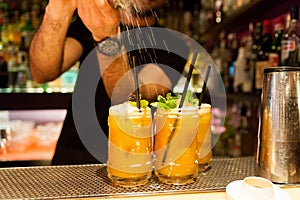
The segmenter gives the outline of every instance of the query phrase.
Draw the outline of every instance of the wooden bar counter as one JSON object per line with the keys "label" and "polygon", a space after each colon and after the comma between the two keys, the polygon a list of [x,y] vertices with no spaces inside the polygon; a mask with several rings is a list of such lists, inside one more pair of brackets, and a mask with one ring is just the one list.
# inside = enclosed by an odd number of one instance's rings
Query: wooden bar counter
{"label": "wooden bar counter", "polygon": [[[226,194],[225,190],[227,185],[231,182],[237,180],[241,180],[246,177],[256,175],[256,166],[254,157],[242,157],[240,158],[213,158],[212,168],[206,172],[199,174],[196,182],[185,186],[175,186],[165,185],[157,182],[156,178],[152,177],[150,181],[147,185],[136,188],[123,188],[114,186],[107,177],[106,168],[105,164],[93,165],[48,166],[34,167],[27,167],[5,168],[0,169],[0,199],[121,199],[143,199],[147,200],[158,199],[171,200],[176,199],[183,199],[187,200],[192,199],[226,199]],[[298,199],[300,192],[300,185],[279,185],[290,195],[291,200]]]}

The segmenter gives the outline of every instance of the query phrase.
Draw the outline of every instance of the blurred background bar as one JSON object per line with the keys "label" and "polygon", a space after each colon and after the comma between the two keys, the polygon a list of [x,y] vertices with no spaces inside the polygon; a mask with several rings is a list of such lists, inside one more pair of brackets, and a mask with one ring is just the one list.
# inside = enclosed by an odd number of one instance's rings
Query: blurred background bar
{"label": "blurred background bar", "polygon": [[[219,116],[226,114],[225,123],[221,128],[217,122],[213,122],[212,130],[213,138],[216,142],[213,151],[214,156],[233,157],[252,156],[256,155],[258,125],[258,116],[260,103],[262,72],[266,66],[277,66],[281,65],[280,61],[282,36],[289,30],[291,22],[290,11],[292,6],[298,4],[300,0],[168,0],[161,12],[158,13],[160,25],[179,31],[193,38],[201,44],[213,59],[222,77],[227,92],[227,113],[221,113],[216,109],[212,109],[214,115]],[[68,71],[54,81],[43,84],[38,84],[33,81],[28,70],[28,50],[31,39],[41,20],[48,0],[0,0],[0,104],[1,149],[0,154],[0,166],[37,165],[48,165],[51,160],[61,125],[64,119],[65,113],[74,88],[80,64],[79,61]],[[204,75],[199,74],[203,64],[200,58],[195,65],[199,67],[194,69],[191,81],[195,93],[199,96],[201,92],[209,92],[205,96],[205,103],[210,101],[209,91],[201,91]],[[15,130],[25,124],[31,128],[30,133],[25,134],[20,131],[16,131],[7,139],[6,126],[14,126]],[[13,142],[21,139],[28,142],[26,147],[13,150]],[[183,86],[183,82],[179,81],[176,87],[179,91]],[[296,34],[299,39],[300,26],[297,22]],[[48,138],[51,144],[43,144],[43,138]],[[293,66],[300,66],[300,57],[299,59]],[[222,129],[222,133],[215,131]],[[52,132],[48,130],[56,129]],[[10,148],[6,145],[11,144]]]}

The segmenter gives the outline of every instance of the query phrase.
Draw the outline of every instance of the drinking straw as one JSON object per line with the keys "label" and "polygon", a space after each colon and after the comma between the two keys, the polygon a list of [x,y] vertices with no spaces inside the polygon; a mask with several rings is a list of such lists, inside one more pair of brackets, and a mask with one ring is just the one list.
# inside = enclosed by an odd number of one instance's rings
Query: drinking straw
{"label": "drinking straw", "polygon": [[134,77],[134,82],[136,90],[136,100],[137,108],[140,109],[140,93],[139,89],[138,76],[136,68],[136,60],[134,55],[132,58],[133,67]]}
{"label": "drinking straw", "polygon": [[179,108],[182,108],[184,103],[187,92],[187,91],[190,81],[194,67],[195,61],[196,61],[197,53],[195,49],[193,55],[192,59],[192,63],[191,61],[190,66],[187,76],[185,83],[184,88],[181,99],[179,106]]}
{"label": "drinking straw", "polygon": [[[182,108],[183,106],[184,101],[187,93],[188,85],[189,85],[192,74],[194,67],[195,62],[196,60],[197,54],[196,50],[194,50],[193,55],[192,62],[190,64],[189,72],[188,72],[183,92],[179,106],[179,108]],[[168,138],[167,145],[163,156],[162,163],[165,163],[166,158],[169,151],[170,145],[170,143],[174,136],[176,129],[177,124],[178,122],[178,118],[176,118],[173,127],[174,125],[174,127],[171,132]],[[178,111],[181,112],[181,110]]]}
{"label": "drinking straw", "polygon": [[204,93],[207,87],[208,78],[210,73],[211,67],[211,65],[208,65],[208,66],[205,77],[204,84],[203,84],[201,93],[199,99],[199,107],[201,106],[203,98]]}

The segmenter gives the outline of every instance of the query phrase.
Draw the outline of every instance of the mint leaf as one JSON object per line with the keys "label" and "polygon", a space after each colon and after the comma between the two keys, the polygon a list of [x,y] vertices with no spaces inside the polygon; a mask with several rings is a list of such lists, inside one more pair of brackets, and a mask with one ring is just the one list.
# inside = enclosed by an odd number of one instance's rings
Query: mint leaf
{"label": "mint leaf", "polygon": [[178,107],[178,103],[177,102],[179,98],[180,97],[174,96],[173,97],[171,93],[167,93],[165,98],[161,95],[157,95],[159,96],[157,98],[158,102],[154,102],[149,105],[159,108],[163,108],[167,110],[173,109]]}
{"label": "mint leaf", "polygon": [[177,99],[171,99],[173,100],[169,100],[166,104],[170,109],[173,109],[177,107]]}
{"label": "mint leaf", "polygon": [[168,100],[172,98],[171,93],[167,93],[166,98],[167,100],[168,98]]}
{"label": "mint leaf", "polygon": [[[176,96],[172,96],[172,94],[167,92],[166,97],[161,96],[163,95],[158,95],[157,100],[157,102],[154,102],[149,105],[159,108],[163,108],[167,110],[173,109],[178,107],[179,106],[179,102],[178,102],[181,97],[181,95]],[[193,93],[192,91],[188,90],[186,96],[185,101],[186,103],[194,106],[198,106],[199,104],[199,100],[196,98],[194,98]]]}
{"label": "mint leaf", "polygon": [[198,106],[199,104],[199,100],[198,98],[194,98],[193,92],[190,90],[188,90],[186,94],[185,103],[188,104],[195,106]]}
{"label": "mint leaf", "polygon": [[143,108],[147,108],[149,104],[149,102],[147,100],[143,99],[141,100],[140,101],[140,107]]}
{"label": "mint leaf", "polygon": [[166,103],[167,99],[162,96],[163,95],[158,95],[157,100],[159,101],[157,102]]}
{"label": "mint leaf", "polygon": [[192,104],[195,106],[199,106],[199,99],[193,99]]}
{"label": "mint leaf", "polygon": [[[147,100],[143,99],[141,99],[141,94],[140,97],[140,108],[147,108],[149,104],[149,102]],[[137,107],[137,102],[133,100],[129,100],[129,103],[134,106]]]}

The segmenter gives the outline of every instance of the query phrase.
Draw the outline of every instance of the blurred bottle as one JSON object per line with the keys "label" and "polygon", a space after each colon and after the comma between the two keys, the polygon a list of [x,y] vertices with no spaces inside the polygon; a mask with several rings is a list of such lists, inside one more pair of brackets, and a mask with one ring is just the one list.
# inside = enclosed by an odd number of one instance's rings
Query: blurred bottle
{"label": "blurred bottle", "polygon": [[234,91],[238,93],[244,92],[248,92],[247,89],[249,88],[245,87],[246,83],[247,82],[249,77],[246,75],[248,75],[246,72],[247,67],[246,48],[246,38],[243,38],[241,42],[241,44],[238,50],[238,55],[236,60],[234,63]]}
{"label": "blurred bottle", "polygon": [[248,127],[248,115],[250,115],[250,112],[247,105],[243,104],[241,107],[240,114],[240,120],[239,125],[237,128],[237,135],[240,135],[241,145],[240,151],[240,155],[249,155],[249,151],[250,153],[252,149],[251,148],[254,142],[253,139],[252,134],[249,132]]}
{"label": "blurred bottle", "polygon": [[184,1],[180,0],[181,1],[167,1],[167,3],[165,8],[166,10],[164,11],[168,13],[165,17],[165,22],[163,22],[167,25],[164,27],[176,30],[180,32],[183,32],[183,7]]}
{"label": "blurred bottle", "polygon": [[0,53],[0,89],[7,89],[8,87],[8,71],[7,62],[4,58],[3,50],[1,48]]}
{"label": "blurred bottle", "polygon": [[261,22],[257,22],[255,26],[255,36],[254,43],[252,47],[253,52],[255,55],[256,60],[261,60],[262,58],[263,51],[262,50],[262,35],[263,27]]}
{"label": "blurred bottle", "polygon": [[2,19],[3,21],[1,27],[1,41],[3,45],[4,49],[5,49],[8,44],[10,40],[10,27],[8,15],[6,18]]}
{"label": "blurred bottle", "polygon": [[20,92],[20,91],[25,92],[27,87],[28,73],[28,67],[25,63],[25,55],[22,55],[20,58],[18,55],[19,62],[18,60],[18,64],[16,68],[16,78],[15,91]]}
{"label": "blurred bottle", "polygon": [[41,7],[39,3],[39,0],[33,0],[32,2],[31,13],[30,11],[31,17],[31,23],[34,30],[36,30],[39,26],[41,18],[40,19],[41,11]]}
{"label": "blurred bottle", "polygon": [[229,93],[233,93],[234,91],[234,81],[235,67],[235,63],[238,56],[239,51],[237,38],[236,33],[229,33],[227,37],[227,47],[229,51],[230,55],[230,59],[228,67],[229,76],[228,77],[228,83],[227,92]]}
{"label": "blurred bottle", "polygon": [[224,30],[222,30],[219,34],[218,39],[217,39],[212,51],[211,55],[220,73],[224,83],[225,88],[227,89],[228,85],[229,74],[228,71],[228,64],[230,61],[230,53],[229,53],[227,48],[226,47],[226,35]]}
{"label": "blurred bottle", "polygon": [[16,83],[17,81],[18,61],[17,63],[17,53],[14,45],[10,45],[8,49],[9,56],[8,65],[8,86],[12,92],[14,92]]}
{"label": "blurred bottle", "polygon": [[297,25],[299,17],[299,5],[295,5],[291,7],[290,15],[291,21],[290,19],[290,24],[286,32],[283,37],[281,44],[282,45],[281,56],[281,65],[286,66],[298,66],[300,65],[299,50],[299,39],[297,35]]}
{"label": "blurred bottle", "polygon": [[200,1],[196,1],[199,3],[194,3],[193,6],[192,15],[192,19],[191,28],[192,38],[196,40],[197,42],[199,39],[201,26],[201,22],[200,19],[201,21],[200,14],[201,6]]}
{"label": "blurred bottle", "polygon": [[245,84],[246,88],[244,88],[244,91],[247,92],[254,92],[255,90],[255,55],[252,49],[254,42],[255,38],[254,31],[253,23],[249,23],[248,33],[245,46],[246,67],[245,71],[246,75],[246,79]]}
{"label": "blurred bottle", "polygon": [[272,66],[277,67],[275,66],[280,66],[281,54],[281,42],[283,37],[284,29],[283,17],[282,16],[275,18],[274,32],[274,36],[272,42],[269,58],[269,60]]}
{"label": "blurred bottle", "polygon": [[7,111],[0,111],[0,155],[2,154],[6,154],[8,150],[8,145],[10,138],[10,133],[9,116],[9,112]]}
{"label": "blurred bottle", "polygon": [[225,15],[233,11],[235,6],[236,6],[234,1],[230,0],[223,0],[223,5],[224,3],[223,10],[223,11]]}
{"label": "blurred bottle", "polygon": [[263,22],[263,26],[262,43],[262,47],[263,55],[262,53],[263,58],[261,59],[266,60],[270,59],[269,58],[269,55],[271,50],[272,40],[272,25],[270,20],[264,20]]}
{"label": "blurred bottle", "polygon": [[31,23],[31,15],[29,7],[28,1],[22,1],[21,7],[20,24],[20,28],[21,36],[24,37],[25,40],[24,41],[25,47],[28,49],[32,38],[33,36],[34,29]]}
{"label": "blurred bottle", "polygon": [[184,2],[183,0],[183,5],[182,10],[183,14],[182,23],[182,28],[181,32],[191,37],[192,36],[192,32],[191,28],[193,23],[197,23],[198,22],[193,22],[192,9],[192,2],[189,1],[191,0],[185,0]]}
{"label": "blurred bottle", "polygon": [[21,3],[20,8],[21,16],[30,12],[29,8],[29,4],[30,2],[26,0],[23,0]]}
{"label": "blurred bottle", "polygon": [[18,58],[18,61],[21,61],[21,57],[24,55],[26,57],[28,57],[28,50],[29,50],[27,46],[26,45],[26,40],[25,36],[22,36],[21,38],[21,42],[18,48],[18,56],[17,54]]}
{"label": "blurred bottle", "polygon": [[272,39],[271,35],[272,35],[271,31],[270,26],[271,25],[269,20],[265,20],[264,19],[263,24],[259,23],[257,24],[256,29],[256,38],[255,42],[253,46],[255,51],[256,57],[255,78],[255,91],[256,93],[260,93],[262,89],[263,74],[263,70],[268,67],[270,67],[269,60],[268,62],[269,56],[269,55]]}
{"label": "blurred bottle", "polygon": [[28,50],[25,46],[25,37],[22,37],[21,42],[17,56],[17,64],[18,62],[16,73],[16,79],[15,90],[18,91],[27,91],[27,88],[31,88],[32,86],[32,80],[31,75],[29,70],[28,61]]}
{"label": "blurred bottle", "polygon": [[8,5],[4,0],[0,0],[0,28],[1,30],[3,23],[4,25],[4,21],[8,18],[8,13],[9,9]]}
{"label": "blurred bottle", "polygon": [[24,37],[25,40],[24,41],[25,47],[28,49],[32,39],[33,35],[34,29],[31,24],[30,17],[29,13],[27,13],[21,17],[21,24],[22,24],[20,28],[21,33],[22,37]]}
{"label": "blurred bottle", "polygon": [[18,46],[19,46],[21,42],[21,38],[20,23],[20,11],[17,9],[13,10],[12,11],[10,20],[11,28],[10,37],[10,41],[12,41],[13,45]]}

